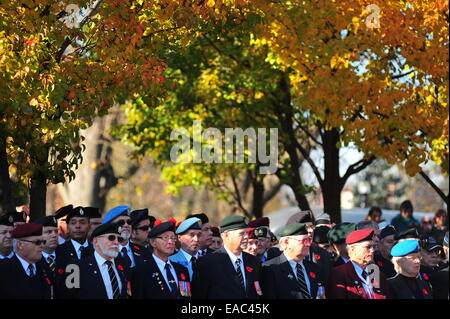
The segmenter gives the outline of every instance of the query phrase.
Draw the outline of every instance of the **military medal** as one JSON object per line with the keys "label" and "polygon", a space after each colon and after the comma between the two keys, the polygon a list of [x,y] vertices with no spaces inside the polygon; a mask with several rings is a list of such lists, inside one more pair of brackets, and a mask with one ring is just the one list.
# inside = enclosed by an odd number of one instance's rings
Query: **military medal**
{"label": "military medal", "polygon": [[256,291],[259,296],[262,296],[262,291],[260,287],[259,281],[254,281],[254,284],[253,282]]}

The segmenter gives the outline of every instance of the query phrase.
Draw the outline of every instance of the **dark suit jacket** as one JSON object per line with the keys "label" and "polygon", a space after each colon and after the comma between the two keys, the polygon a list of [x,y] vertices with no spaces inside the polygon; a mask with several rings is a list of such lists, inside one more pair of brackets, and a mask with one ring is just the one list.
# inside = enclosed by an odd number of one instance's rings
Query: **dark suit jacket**
{"label": "dark suit jacket", "polygon": [[277,247],[270,247],[266,252],[267,257],[266,260],[267,261],[276,257],[280,256],[282,253],[282,251]]}
{"label": "dark suit jacket", "polygon": [[[262,282],[263,298],[272,299],[304,299],[304,297],[300,290],[300,285],[285,255],[281,253],[281,255],[266,262],[262,266]],[[320,270],[317,265],[309,261],[303,260],[304,265],[310,282],[311,292],[310,294],[312,298],[316,298],[319,284],[323,284],[320,275]]]}
{"label": "dark suit jacket", "polygon": [[[82,299],[108,299],[106,288],[102,277],[100,271],[99,267],[95,258],[94,253],[82,259],[79,263],[80,269],[80,288],[75,290],[74,293],[75,298]],[[120,297],[122,299],[127,299],[127,294],[128,282],[126,281],[124,272],[123,268],[116,264],[115,265],[119,276],[118,280],[120,280],[122,285]]]}
{"label": "dark suit jacket", "polygon": [[[327,299],[368,299],[369,297],[365,291],[361,280],[355,270],[350,260],[347,263],[332,269],[326,286],[325,293]],[[389,295],[388,285],[384,274],[380,272],[380,282],[376,286],[379,288],[374,287],[374,299],[386,299]]]}
{"label": "dark suit jacket", "polygon": [[337,258],[336,259],[331,261],[331,268],[334,268],[345,264],[345,261],[341,258],[343,257],[337,256]]}
{"label": "dark suit jacket", "polygon": [[447,267],[441,270],[434,273],[429,276],[433,291],[433,298],[436,299],[449,299],[449,268],[447,265]]}
{"label": "dark suit jacket", "polygon": [[[77,254],[73,245],[70,239],[64,243],[58,246],[55,251],[56,255],[56,261],[59,267],[65,270],[65,267],[69,264],[77,264],[79,260]],[[91,243],[89,243],[88,247],[86,247],[82,254],[81,259],[86,257],[94,253],[94,249]]]}
{"label": "dark suit jacket", "polygon": [[0,263],[0,299],[50,299],[52,294],[52,282],[48,275],[45,272],[40,263],[36,263],[36,274],[32,279],[28,276],[18,258],[15,256],[10,259],[4,261]]}
{"label": "dark suit jacket", "polygon": [[[135,262],[135,266],[138,266],[142,264],[147,260],[151,259],[151,253],[149,249],[137,244],[130,242],[130,248],[133,254],[134,262]],[[126,257],[123,257],[121,252],[119,252],[119,254],[117,258],[115,258],[115,263],[123,266],[125,270],[125,275],[128,281],[132,281],[133,275],[134,270],[128,262]]]}
{"label": "dark suit jacket", "polygon": [[327,282],[330,271],[332,267],[331,264],[330,254],[324,249],[318,246],[312,245],[310,248],[310,261],[311,261],[317,265],[321,274],[320,278],[321,277],[324,283]]}
{"label": "dark suit jacket", "polygon": [[183,287],[190,291],[189,272],[185,267],[177,263],[171,262],[171,264],[174,268],[177,275],[179,290],[174,294],[170,291],[168,286],[153,257],[150,257],[150,259],[135,267],[133,277],[131,284],[132,296],[133,299],[181,299],[189,297],[187,296],[182,296],[180,291]]}
{"label": "dark suit jacket", "polygon": [[262,291],[260,287],[261,271],[261,264],[260,259],[245,252],[242,253],[245,272],[246,284],[246,289],[244,290],[240,283],[239,278],[232,262],[225,249],[222,247],[213,253],[200,258],[193,268],[192,289],[192,297],[196,299],[257,299]]}
{"label": "dark suit jacket", "polygon": [[[396,276],[388,279],[389,290],[391,299],[416,299],[414,294],[406,283],[405,279],[401,275],[397,274]],[[421,297],[420,299],[433,299],[431,286],[427,281],[417,278],[415,279],[418,290]]]}
{"label": "dark suit jacket", "polygon": [[376,254],[375,252],[374,260],[375,264],[379,267],[380,271],[384,273],[386,277],[387,278],[391,278],[397,275],[393,263],[389,260],[385,258],[380,254],[382,253],[377,252]]}

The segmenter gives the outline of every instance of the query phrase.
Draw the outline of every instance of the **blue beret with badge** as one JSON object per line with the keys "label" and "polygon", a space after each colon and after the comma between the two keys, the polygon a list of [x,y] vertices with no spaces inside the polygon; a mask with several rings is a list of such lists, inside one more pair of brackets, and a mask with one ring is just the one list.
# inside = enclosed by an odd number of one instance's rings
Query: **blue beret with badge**
{"label": "blue beret with badge", "polygon": [[416,240],[405,240],[398,243],[392,247],[391,251],[391,255],[394,257],[402,257],[412,253],[418,253],[419,251],[419,242]]}
{"label": "blue beret with badge", "polygon": [[183,221],[178,227],[175,234],[180,235],[191,229],[200,230],[201,230],[200,224],[198,223],[202,221],[198,218],[196,217],[192,217]]}
{"label": "blue beret with badge", "polygon": [[131,207],[126,205],[121,205],[111,209],[105,216],[102,221],[102,224],[109,222],[120,216],[129,216],[131,211]]}

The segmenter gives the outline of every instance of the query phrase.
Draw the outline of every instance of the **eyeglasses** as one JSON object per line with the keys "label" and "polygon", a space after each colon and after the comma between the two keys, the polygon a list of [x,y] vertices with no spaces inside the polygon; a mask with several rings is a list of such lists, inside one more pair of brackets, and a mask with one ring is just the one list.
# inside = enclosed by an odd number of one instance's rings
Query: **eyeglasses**
{"label": "eyeglasses", "polygon": [[20,239],[20,241],[23,241],[31,243],[37,246],[44,245],[45,245],[46,241],[47,240],[38,240],[32,241],[30,240]]}
{"label": "eyeglasses", "polygon": [[312,238],[310,237],[308,237],[301,239],[296,238],[292,237],[288,237],[291,239],[298,241],[302,244],[308,244],[312,243]]}
{"label": "eyeglasses", "polygon": [[141,227],[136,228],[139,230],[146,231],[148,231],[150,228],[150,226],[143,226]]}
{"label": "eyeglasses", "polygon": [[120,236],[113,235],[109,235],[107,236],[97,236],[100,237],[105,237],[110,241],[112,242],[116,240],[120,243],[122,243],[124,240],[124,238]]}
{"label": "eyeglasses", "polygon": [[166,242],[168,242],[170,240],[175,242],[177,239],[176,237],[155,237],[161,239]]}
{"label": "eyeglasses", "polygon": [[372,249],[375,250],[377,246],[375,245],[369,245],[365,246],[359,246],[365,249],[370,250]]}

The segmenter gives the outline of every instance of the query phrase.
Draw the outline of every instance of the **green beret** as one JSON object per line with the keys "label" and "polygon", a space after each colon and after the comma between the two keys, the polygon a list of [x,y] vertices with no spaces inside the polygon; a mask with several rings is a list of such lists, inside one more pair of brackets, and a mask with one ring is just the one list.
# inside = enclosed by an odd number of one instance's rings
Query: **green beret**
{"label": "green beret", "polygon": [[249,227],[246,221],[245,217],[241,216],[233,215],[234,216],[229,216],[223,219],[220,223],[220,231],[221,233],[225,231],[234,230],[244,229]]}
{"label": "green beret", "polygon": [[293,223],[287,225],[283,228],[282,229],[279,234],[280,237],[292,236],[299,235],[307,235],[308,233],[306,226],[304,223]]}
{"label": "green beret", "polygon": [[336,225],[328,232],[327,237],[330,243],[333,244],[338,244],[345,243],[346,238],[351,232],[356,230],[356,224],[352,223],[345,222]]}

